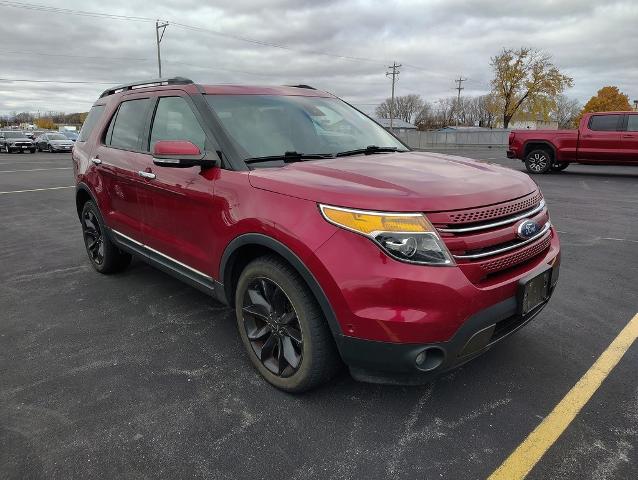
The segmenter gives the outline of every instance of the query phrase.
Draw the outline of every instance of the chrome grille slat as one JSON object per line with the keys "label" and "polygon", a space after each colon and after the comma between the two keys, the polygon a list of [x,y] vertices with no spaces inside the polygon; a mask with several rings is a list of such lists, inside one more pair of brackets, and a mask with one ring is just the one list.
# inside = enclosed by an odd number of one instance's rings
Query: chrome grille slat
{"label": "chrome grille slat", "polygon": [[487,251],[474,254],[466,255],[453,255],[454,259],[470,260],[483,258],[507,252],[521,247],[529,244],[539,239],[549,231],[551,227],[551,224],[548,220],[540,232],[533,237],[513,245],[509,245],[506,247],[502,247]]}
{"label": "chrome grille slat", "polygon": [[538,206],[532,209],[519,214],[513,217],[509,217],[493,223],[470,227],[452,228],[437,228],[438,231],[446,233],[453,233],[455,234],[460,233],[475,232],[494,228],[500,226],[507,225],[536,214],[541,211],[542,211],[545,206],[545,201],[542,199]]}

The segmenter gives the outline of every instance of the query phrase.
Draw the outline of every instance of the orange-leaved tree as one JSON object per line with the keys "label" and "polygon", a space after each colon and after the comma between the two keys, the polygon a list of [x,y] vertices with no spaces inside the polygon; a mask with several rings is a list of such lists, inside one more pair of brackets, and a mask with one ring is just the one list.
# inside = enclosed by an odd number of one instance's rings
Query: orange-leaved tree
{"label": "orange-leaved tree", "polygon": [[596,95],[591,97],[589,101],[584,106],[581,114],[592,112],[615,111],[630,111],[631,107],[628,95],[621,93],[618,87],[612,86],[606,86],[597,91]]}

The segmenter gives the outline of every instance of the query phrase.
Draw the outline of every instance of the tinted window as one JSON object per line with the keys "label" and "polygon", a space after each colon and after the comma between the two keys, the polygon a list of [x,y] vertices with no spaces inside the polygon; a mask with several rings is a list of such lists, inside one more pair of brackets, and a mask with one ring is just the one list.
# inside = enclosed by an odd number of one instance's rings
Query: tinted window
{"label": "tinted window", "polygon": [[188,140],[199,147],[203,152],[205,141],[205,135],[199,123],[187,102],[182,97],[164,97],[159,100],[153,123],[150,140],[150,145],[151,149],[156,142],[162,140]]}
{"label": "tinted window", "polygon": [[638,115],[628,115],[628,119],[627,128],[628,131],[638,131]]}
{"label": "tinted window", "polygon": [[614,131],[618,130],[619,120],[621,117],[621,115],[596,115],[591,117],[589,124],[589,128],[592,130],[601,131]]}
{"label": "tinted window", "polygon": [[117,113],[112,122],[112,128],[110,128],[110,140],[108,137],[106,143],[114,147],[135,150],[139,148],[140,139],[142,135],[147,109],[150,103],[150,99],[133,100],[126,101],[121,104]]}
{"label": "tinted window", "polygon": [[98,105],[92,107],[81,129],[78,141],[83,142],[87,140],[91,132],[104,111],[105,105]]}

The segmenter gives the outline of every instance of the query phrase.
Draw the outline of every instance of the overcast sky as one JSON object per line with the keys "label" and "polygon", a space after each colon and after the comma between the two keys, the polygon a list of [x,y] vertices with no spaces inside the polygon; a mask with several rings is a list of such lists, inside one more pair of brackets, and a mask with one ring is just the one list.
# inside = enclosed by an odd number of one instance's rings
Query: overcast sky
{"label": "overcast sky", "polygon": [[[430,101],[455,94],[454,78],[466,77],[464,95],[487,94],[491,77],[490,58],[504,47],[532,46],[552,54],[555,64],[574,79],[575,86],[566,93],[584,102],[603,85],[616,85],[633,100],[638,98],[638,0],[615,1],[563,0],[536,0],[532,1],[484,0],[373,1],[359,0],[205,0],[103,1],[91,0],[29,3],[0,0],[0,79],[12,79],[97,82],[90,84],[37,83],[0,81],[0,113],[27,111],[86,111],[104,88],[99,82],[115,84],[157,77],[154,22],[156,18],[171,22],[162,41],[163,76],[184,75],[202,83],[287,84],[305,83],[336,94],[370,112],[390,94],[390,81],[384,74],[392,60],[403,64],[396,94],[418,93]],[[132,20],[73,14],[49,8],[147,18]],[[191,29],[174,23],[198,28]]]}

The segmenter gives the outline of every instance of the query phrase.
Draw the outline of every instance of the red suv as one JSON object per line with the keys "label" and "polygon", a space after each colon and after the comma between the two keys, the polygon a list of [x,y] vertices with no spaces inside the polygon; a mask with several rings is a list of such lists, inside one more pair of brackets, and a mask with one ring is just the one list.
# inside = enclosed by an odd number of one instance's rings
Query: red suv
{"label": "red suv", "polygon": [[260,87],[198,85],[181,77],[115,87],[104,92],[92,108],[73,149],[77,207],[89,259],[99,273],[112,273],[127,267],[132,254],[235,307],[238,330],[252,363],[268,382],[284,390],[300,392],[328,380],[344,361],[355,378],[368,381],[405,383],[424,382],[475,357],[534,318],[546,304],[558,280],[559,241],[538,186],[524,173],[459,157],[413,151],[364,114],[330,94],[306,86]]}

